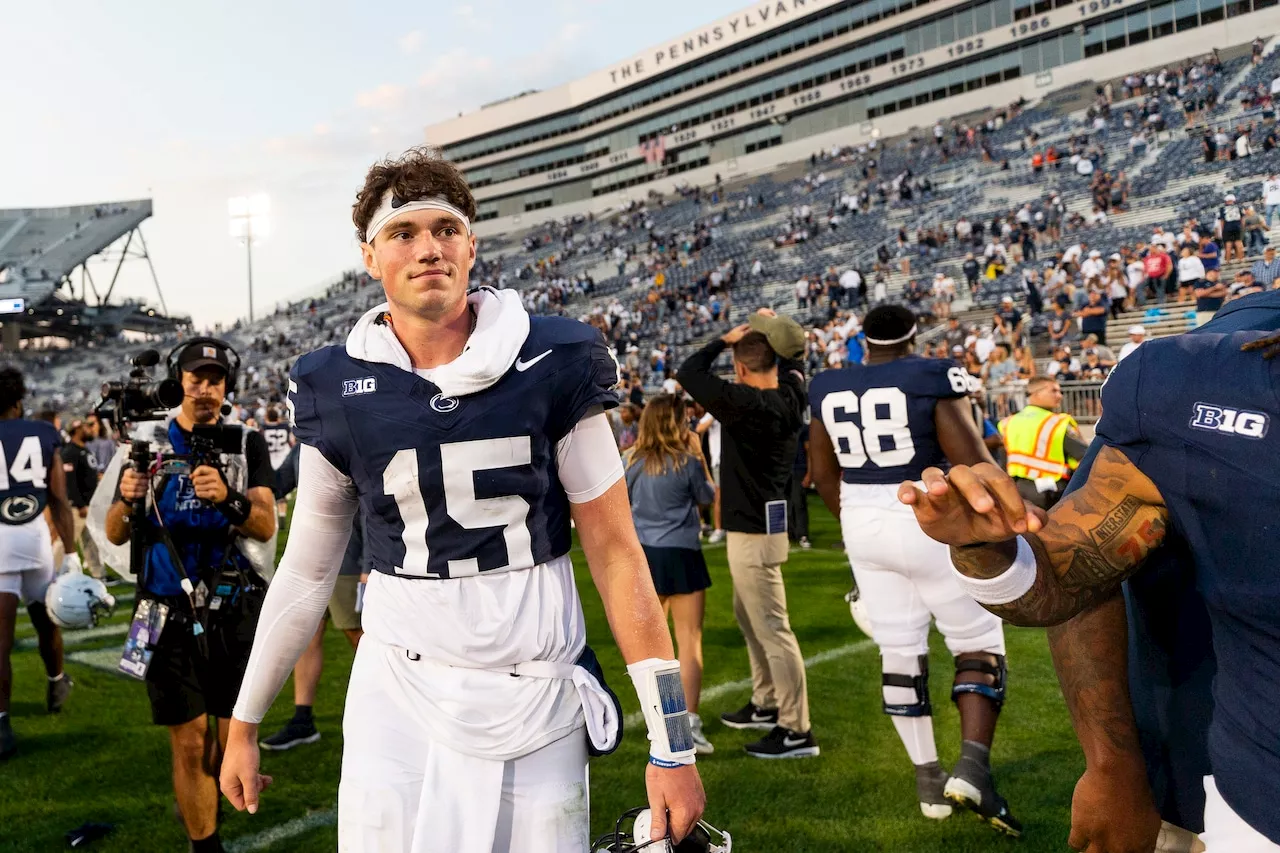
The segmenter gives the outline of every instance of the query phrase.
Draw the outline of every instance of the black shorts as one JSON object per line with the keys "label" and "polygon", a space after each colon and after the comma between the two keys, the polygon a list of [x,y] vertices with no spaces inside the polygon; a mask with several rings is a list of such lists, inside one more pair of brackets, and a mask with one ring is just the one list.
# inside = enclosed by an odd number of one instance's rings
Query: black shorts
{"label": "black shorts", "polygon": [[238,695],[247,665],[257,623],[257,612],[222,621],[211,626],[204,636],[207,640],[207,658],[192,630],[193,620],[186,596],[161,596],[156,599],[170,606],[170,618],[162,633],[146,677],[153,722],[157,725],[176,726],[206,715],[229,719]]}
{"label": "black shorts", "polygon": [[1223,223],[1223,237],[1224,241],[1242,241],[1242,225],[1238,222],[1232,223]]}
{"label": "black shorts", "polygon": [[642,546],[648,562],[656,592],[661,596],[665,596],[691,593],[707,589],[712,585],[704,557],[700,549]]}

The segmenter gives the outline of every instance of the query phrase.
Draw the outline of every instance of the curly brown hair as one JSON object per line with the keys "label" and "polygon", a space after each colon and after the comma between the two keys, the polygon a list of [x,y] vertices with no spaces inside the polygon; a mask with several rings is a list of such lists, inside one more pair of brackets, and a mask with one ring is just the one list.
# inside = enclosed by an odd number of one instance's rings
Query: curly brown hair
{"label": "curly brown hair", "polygon": [[442,197],[457,207],[471,220],[475,220],[476,210],[475,200],[461,171],[451,162],[445,159],[439,150],[428,146],[419,146],[407,150],[398,158],[379,161],[371,167],[353,206],[353,219],[360,242],[369,242],[366,230],[388,190],[404,200],[415,200],[435,196]]}

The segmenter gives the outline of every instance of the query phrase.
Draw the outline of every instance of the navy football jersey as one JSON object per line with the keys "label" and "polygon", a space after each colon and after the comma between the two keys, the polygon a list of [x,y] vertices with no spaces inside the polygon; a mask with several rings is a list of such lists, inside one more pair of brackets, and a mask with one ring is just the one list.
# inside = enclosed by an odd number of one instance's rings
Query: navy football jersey
{"label": "navy football jersey", "polygon": [[925,468],[948,465],[936,434],[934,412],[938,401],[967,396],[970,381],[967,373],[953,361],[930,359],[912,355],[881,364],[825,370],[812,379],[809,391],[812,416],[822,422],[830,436],[843,472],[843,482],[854,484],[896,484],[906,480],[918,480]]}
{"label": "navy football jersey", "polygon": [[291,437],[291,431],[287,425],[279,424],[269,424],[264,426],[260,430],[266,442],[271,463],[273,470],[279,470],[289,455],[291,447],[290,441]]}
{"label": "navy football jersey", "polygon": [[1103,416],[1097,428],[1098,443],[1118,448],[1156,484],[1169,510],[1171,524],[1194,565],[1195,579],[1207,606],[1218,664],[1208,750],[1218,789],[1229,804],[1251,825],[1273,841],[1280,842],[1280,819],[1265,781],[1280,778],[1280,726],[1276,722],[1274,699],[1280,692],[1280,579],[1274,541],[1280,529],[1280,435],[1272,428],[1280,410],[1280,361],[1240,351],[1241,344],[1267,335],[1262,332],[1199,332],[1145,343],[1113,370],[1103,390]]}
{"label": "navy football jersey", "polygon": [[58,429],[48,422],[20,419],[0,420],[0,523],[11,525],[23,524],[39,516],[47,503],[49,470],[53,465],[61,463],[57,450],[63,443]]}
{"label": "navy football jersey", "polygon": [[560,317],[530,317],[530,332],[512,368],[490,388],[472,395],[447,398],[431,381],[392,365],[351,358],[343,347],[333,346],[302,356],[294,367],[289,387],[297,440],[317,448],[335,468],[353,479],[365,518],[366,556],[370,570],[416,578],[456,578],[485,572],[527,569],[566,554],[570,548],[569,502],[557,478],[556,445],[589,411],[617,406],[618,364],[597,329]]}

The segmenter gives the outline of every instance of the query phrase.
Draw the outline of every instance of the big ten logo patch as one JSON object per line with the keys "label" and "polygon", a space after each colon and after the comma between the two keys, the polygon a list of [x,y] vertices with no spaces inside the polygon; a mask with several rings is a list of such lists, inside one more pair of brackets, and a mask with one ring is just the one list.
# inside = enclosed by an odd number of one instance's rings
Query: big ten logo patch
{"label": "big ten logo patch", "polygon": [[372,393],[376,391],[377,386],[376,377],[371,376],[363,378],[343,381],[343,387],[342,396],[346,397]]}
{"label": "big ten logo patch", "polygon": [[1267,433],[1269,428],[1269,416],[1264,413],[1238,409],[1207,403],[1196,403],[1190,426],[1195,429],[1225,433],[1252,439],[1263,439]]}

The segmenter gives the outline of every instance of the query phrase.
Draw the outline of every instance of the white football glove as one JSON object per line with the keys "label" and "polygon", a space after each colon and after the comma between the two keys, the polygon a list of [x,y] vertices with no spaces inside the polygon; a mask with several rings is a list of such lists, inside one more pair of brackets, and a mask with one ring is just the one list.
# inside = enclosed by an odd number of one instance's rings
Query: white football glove
{"label": "white football glove", "polygon": [[72,573],[79,574],[83,573],[83,569],[81,560],[78,554],[73,553],[65,555],[59,570],[59,575]]}

